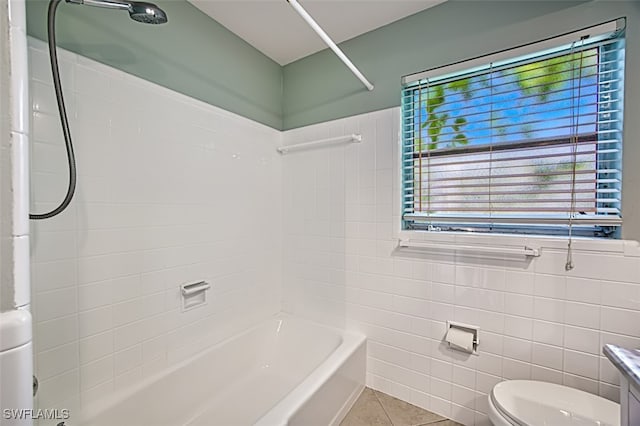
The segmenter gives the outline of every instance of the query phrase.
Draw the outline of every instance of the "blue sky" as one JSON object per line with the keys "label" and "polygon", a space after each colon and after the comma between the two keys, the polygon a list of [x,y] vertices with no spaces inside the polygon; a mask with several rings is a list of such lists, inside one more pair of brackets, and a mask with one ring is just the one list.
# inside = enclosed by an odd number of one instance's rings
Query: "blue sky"
{"label": "blue sky", "polygon": [[[570,80],[557,85],[543,103],[537,93],[524,93],[519,87],[511,69],[495,72],[492,78],[485,74],[469,78],[469,90],[473,96],[467,100],[462,92],[452,89],[445,83],[445,103],[434,110],[437,114],[448,113],[447,127],[443,128],[438,142],[451,142],[457,133],[463,133],[471,145],[504,142],[535,138],[547,138],[568,136],[572,135],[572,85]],[[597,77],[595,64],[584,69],[580,90],[576,81],[573,88],[574,98],[580,97],[576,105],[580,116],[578,133],[594,132],[596,128]],[[460,132],[455,132],[451,125],[457,117],[466,117],[467,123],[461,127]],[[423,104],[421,122],[427,121],[427,114]],[[422,132],[422,139],[430,141],[426,127]],[[490,124],[492,102],[494,111],[494,121]],[[425,105],[426,89],[422,100]],[[494,86],[493,94],[489,84]]]}

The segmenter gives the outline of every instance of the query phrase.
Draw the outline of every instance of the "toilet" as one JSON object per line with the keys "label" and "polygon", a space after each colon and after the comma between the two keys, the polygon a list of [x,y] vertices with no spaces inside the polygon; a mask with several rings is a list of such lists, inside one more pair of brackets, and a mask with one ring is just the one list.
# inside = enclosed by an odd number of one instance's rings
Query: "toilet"
{"label": "toilet", "polygon": [[489,395],[489,418],[494,426],[510,426],[514,425],[523,426],[570,426],[620,426],[620,406],[616,403],[592,394],[565,386],[545,382],[528,380],[510,380],[496,384]]}

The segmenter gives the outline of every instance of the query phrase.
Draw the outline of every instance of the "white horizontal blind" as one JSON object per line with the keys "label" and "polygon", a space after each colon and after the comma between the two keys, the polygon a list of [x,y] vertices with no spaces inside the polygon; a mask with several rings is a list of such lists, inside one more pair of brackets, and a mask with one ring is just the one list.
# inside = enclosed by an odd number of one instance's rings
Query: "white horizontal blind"
{"label": "white horizontal blind", "polygon": [[468,73],[462,72],[439,79],[431,77],[406,84],[402,91],[403,101],[403,217],[405,229],[439,226],[459,229],[474,224],[495,230],[546,226],[558,228],[567,227],[571,217],[573,227],[583,227],[589,235],[613,234],[611,227],[621,225],[621,171],[624,40],[617,36],[589,44],[579,40],[552,53],[507,61]]}

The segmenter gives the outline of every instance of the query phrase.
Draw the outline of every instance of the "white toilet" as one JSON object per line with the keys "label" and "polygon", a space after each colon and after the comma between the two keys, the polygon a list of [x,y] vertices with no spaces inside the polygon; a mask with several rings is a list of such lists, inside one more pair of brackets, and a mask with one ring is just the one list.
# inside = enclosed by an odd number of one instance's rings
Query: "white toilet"
{"label": "white toilet", "polygon": [[510,426],[514,425],[523,426],[579,426],[620,426],[620,405],[613,402],[592,394],[564,386],[545,382],[526,380],[509,380],[495,385],[489,397],[489,417],[494,426]]}

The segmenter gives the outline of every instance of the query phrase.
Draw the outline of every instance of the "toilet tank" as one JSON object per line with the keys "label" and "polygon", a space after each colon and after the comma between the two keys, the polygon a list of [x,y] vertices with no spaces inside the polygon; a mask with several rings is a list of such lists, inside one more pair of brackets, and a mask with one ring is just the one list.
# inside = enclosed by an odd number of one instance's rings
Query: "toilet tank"
{"label": "toilet tank", "polygon": [[0,426],[32,426],[31,413],[33,406],[33,368],[31,316],[28,311],[19,309],[0,313]]}

